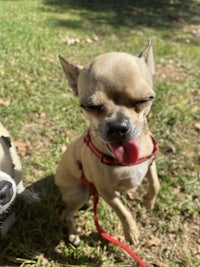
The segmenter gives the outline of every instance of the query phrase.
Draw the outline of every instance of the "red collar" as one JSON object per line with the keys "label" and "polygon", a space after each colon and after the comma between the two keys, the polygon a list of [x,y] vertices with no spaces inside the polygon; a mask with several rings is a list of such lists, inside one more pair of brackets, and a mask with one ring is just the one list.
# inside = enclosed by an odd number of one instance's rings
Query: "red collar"
{"label": "red collar", "polygon": [[[83,141],[87,144],[90,149],[97,157],[101,159],[101,162],[107,165],[113,166],[130,166],[125,164],[124,164],[118,161],[117,159],[102,153],[102,152],[97,149],[92,142],[90,137],[89,132],[84,136]],[[156,140],[151,136],[154,147],[152,153],[144,157],[139,158],[134,164],[130,164],[132,165],[136,165],[141,163],[151,158],[153,158],[156,156],[158,149],[158,144]]]}

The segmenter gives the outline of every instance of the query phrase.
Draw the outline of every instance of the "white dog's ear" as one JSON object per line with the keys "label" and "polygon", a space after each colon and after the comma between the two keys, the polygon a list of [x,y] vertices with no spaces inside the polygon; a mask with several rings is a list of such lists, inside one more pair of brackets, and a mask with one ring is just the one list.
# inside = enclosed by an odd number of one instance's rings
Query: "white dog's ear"
{"label": "white dog's ear", "polygon": [[74,64],[66,60],[63,56],[59,55],[59,59],[63,68],[65,74],[69,84],[70,88],[72,88],[76,96],[77,94],[78,96],[78,79],[80,72],[82,68],[83,67]]}
{"label": "white dog's ear", "polygon": [[155,69],[154,58],[152,44],[151,38],[149,38],[148,43],[144,50],[139,56],[139,57],[145,61],[152,76],[155,74]]}

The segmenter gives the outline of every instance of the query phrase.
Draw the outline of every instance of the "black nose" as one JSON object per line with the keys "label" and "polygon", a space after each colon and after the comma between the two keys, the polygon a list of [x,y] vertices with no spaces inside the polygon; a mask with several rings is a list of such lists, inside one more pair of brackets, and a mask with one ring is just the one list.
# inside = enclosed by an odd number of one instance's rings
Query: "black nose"
{"label": "black nose", "polygon": [[6,205],[11,199],[13,195],[13,190],[12,183],[8,181],[0,181],[0,204],[2,205]]}
{"label": "black nose", "polygon": [[130,128],[129,120],[128,119],[125,119],[116,121],[109,122],[107,123],[106,128],[106,134],[107,138],[113,142],[122,141],[126,138],[129,132]]}

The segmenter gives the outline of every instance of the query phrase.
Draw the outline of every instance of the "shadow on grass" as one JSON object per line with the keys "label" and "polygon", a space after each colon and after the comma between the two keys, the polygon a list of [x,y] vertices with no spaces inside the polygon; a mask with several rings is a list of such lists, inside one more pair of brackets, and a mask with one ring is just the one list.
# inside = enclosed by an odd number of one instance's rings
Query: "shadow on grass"
{"label": "shadow on grass", "polygon": [[[16,222],[5,238],[0,236],[0,266],[19,264],[25,262],[30,263],[34,263],[45,258],[49,261],[57,262],[60,264],[73,264],[78,265],[91,263],[91,257],[85,253],[80,254],[80,251],[67,242],[66,237],[67,235],[66,230],[57,219],[55,212],[55,208],[60,198],[58,191],[53,182],[53,176],[49,176],[31,185],[30,190],[33,190],[39,194],[41,198],[40,202],[27,201],[27,199],[19,196],[12,208],[16,211]],[[83,241],[98,240],[97,233],[92,233],[89,237],[83,236]],[[93,260],[97,263],[101,264],[101,259],[97,255]]]}
{"label": "shadow on grass", "polygon": [[79,13],[81,16],[81,20],[75,20],[65,19],[56,21],[56,26],[82,29],[88,30],[88,22],[90,23],[90,27],[94,29],[94,31],[105,25],[110,25],[117,30],[122,27],[129,27],[133,29],[137,27],[148,27],[157,29],[179,27],[181,24],[190,23],[194,24],[199,22],[198,12],[199,4],[194,0],[189,1],[187,0],[177,0],[173,1],[167,0],[154,0],[150,1],[144,0],[120,0],[116,1],[112,0],[103,0],[100,2],[96,0],[44,0],[45,8],[48,12],[48,7],[51,12],[66,13]]}

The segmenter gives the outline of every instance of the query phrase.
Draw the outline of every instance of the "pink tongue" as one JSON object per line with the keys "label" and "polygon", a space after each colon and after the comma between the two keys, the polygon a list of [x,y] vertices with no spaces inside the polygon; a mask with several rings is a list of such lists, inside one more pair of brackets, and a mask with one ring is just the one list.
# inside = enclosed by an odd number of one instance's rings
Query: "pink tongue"
{"label": "pink tongue", "polygon": [[126,142],[120,143],[115,143],[109,144],[109,147],[115,156],[118,161],[122,164],[127,165],[134,164],[138,160],[139,154],[139,149],[135,139],[133,139]]}

